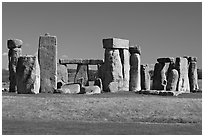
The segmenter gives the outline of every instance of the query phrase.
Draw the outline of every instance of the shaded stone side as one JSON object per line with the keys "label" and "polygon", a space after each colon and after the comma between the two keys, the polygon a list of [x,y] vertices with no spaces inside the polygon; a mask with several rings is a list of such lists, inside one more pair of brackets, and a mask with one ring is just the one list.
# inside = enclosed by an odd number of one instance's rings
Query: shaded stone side
{"label": "shaded stone side", "polygon": [[141,89],[144,90],[150,90],[150,81],[149,66],[147,65],[141,65]]}
{"label": "shaded stone side", "polygon": [[19,57],[17,67],[17,71],[16,75],[17,81],[17,93],[22,94],[35,94],[39,93],[40,85],[40,69],[37,56],[21,56],[23,57]]}
{"label": "shaded stone side", "polygon": [[8,53],[9,70],[9,78],[10,82],[9,87],[9,92],[16,92],[17,89],[16,84],[16,68],[18,60],[18,58],[22,55],[22,51],[21,48],[12,48],[14,49],[10,49]]}
{"label": "shaded stone side", "polygon": [[88,65],[79,64],[78,63],[77,68],[74,80],[75,83],[80,83],[82,87],[83,86],[88,86],[89,84],[88,79],[89,81],[88,76],[89,70],[88,69]]}
{"label": "shaded stone side", "polygon": [[179,75],[177,70],[176,69],[172,69],[170,70],[169,71],[167,81],[167,85],[166,90],[169,91],[176,91],[178,81]]}
{"label": "shaded stone side", "polygon": [[182,91],[186,93],[189,93],[190,91],[189,81],[188,74],[188,60],[185,58],[181,57],[177,57],[176,60],[175,66],[178,71],[179,75],[179,77],[177,87],[177,91]]}
{"label": "shaded stone side", "polygon": [[153,89],[156,90],[166,90],[167,81],[166,78],[166,73],[165,75],[166,70],[165,63],[156,63],[154,67],[154,71],[153,82]]}
{"label": "shaded stone side", "polygon": [[43,93],[53,93],[54,91],[57,87],[57,40],[55,36],[51,36],[47,34],[44,36],[40,36],[39,40],[39,44],[38,55],[40,67],[41,73],[41,86],[40,91]]}
{"label": "shaded stone side", "polygon": [[197,63],[198,62],[194,61],[191,60],[189,64],[189,73],[188,74],[189,78],[190,90],[191,92],[196,91],[199,89],[198,84],[198,80],[197,67]]}
{"label": "shaded stone side", "polygon": [[136,53],[131,53],[130,58],[130,77],[129,90],[132,91],[140,91],[141,89],[141,80],[140,69],[140,65],[141,61],[140,58],[140,54]]}

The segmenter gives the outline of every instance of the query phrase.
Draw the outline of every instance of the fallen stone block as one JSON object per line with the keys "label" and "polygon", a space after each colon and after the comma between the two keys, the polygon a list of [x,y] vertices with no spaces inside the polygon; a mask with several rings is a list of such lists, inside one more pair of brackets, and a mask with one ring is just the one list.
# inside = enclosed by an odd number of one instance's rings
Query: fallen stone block
{"label": "fallen stone block", "polygon": [[75,83],[71,84],[65,84],[58,90],[61,90],[62,93],[65,93],[76,94],[80,93],[80,84],[76,84]]}
{"label": "fallen stone block", "polygon": [[8,49],[21,48],[22,44],[23,46],[23,41],[19,39],[10,39],[7,41],[7,45]]}
{"label": "fallen stone block", "polygon": [[89,94],[87,95],[96,94],[100,94],[101,92],[101,91],[100,87],[96,86],[86,86],[81,88],[81,92],[79,93],[84,94]]}
{"label": "fallen stone block", "polygon": [[120,48],[125,49],[129,49],[129,40],[117,38],[110,38],[106,39],[103,39],[103,48],[108,49],[122,49]]}

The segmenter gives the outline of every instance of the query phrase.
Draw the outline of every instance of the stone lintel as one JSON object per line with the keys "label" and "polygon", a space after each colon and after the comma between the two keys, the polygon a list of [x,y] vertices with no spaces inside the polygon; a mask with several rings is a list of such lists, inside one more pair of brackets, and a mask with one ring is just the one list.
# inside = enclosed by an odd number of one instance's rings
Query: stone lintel
{"label": "stone lintel", "polygon": [[108,49],[129,49],[129,40],[117,38],[109,38],[107,39],[103,39],[103,48]]}
{"label": "stone lintel", "polygon": [[99,60],[98,58],[98,60],[90,59],[83,59],[85,60],[81,59],[70,59],[72,60],[68,59],[59,59],[59,63],[62,64],[82,64],[95,65],[102,64],[105,62],[103,60]]}
{"label": "stone lintel", "polygon": [[174,62],[174,58],[172,57],[160,57],[162,58],[158,58],[157,61],[160,63],[173,63]]}
{"label": "stone lintel", "polygon": [[23,46],[23,41],[19,39],[10,39],[8,40],[7,41],[7,47],[8,49],[21,48],[22,44]]}

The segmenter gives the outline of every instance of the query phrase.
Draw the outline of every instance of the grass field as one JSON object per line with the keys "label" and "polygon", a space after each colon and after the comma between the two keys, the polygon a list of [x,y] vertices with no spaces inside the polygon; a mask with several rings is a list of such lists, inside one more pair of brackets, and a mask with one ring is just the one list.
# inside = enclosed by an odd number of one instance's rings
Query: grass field
{"label": "grass field", "polygon": [[[110,93],[106,93],[98,95],[72,95],[52,94],[22,95],[13,93],[3,93],[2,102],[3,134],[129,134],[201,134],[202,116],[202,94],[200,93],[183,94],[176,97],[169,97],[137,94],[132,92],[122,92],[116,94]],[[137,130],[133,130],[139,126],[144,127]],[[39,129],[38,124],[46,125],[40,128]],[[72,123],[71,125],[62,127],[67,124]],[[54,131],[47,131],[51,128]],[[67,131],[67,127],[72,130]],[[142,130],[148,128],[148,131]],[[127,129],[122,131],[121,128]],[[58,122],[58,126],[54,124]],[[166,123],[166,127],[162,125]],[[110,126],[113,130],[110,131]],[[147,122],[151,124],[144,124]],[[85,125],[83,126],[77,126],[78,125]],[[95,128],[99,126],[99,129]],[[159,130],[163,128],[163,131]],[[94,124],[96,127],[93,128]],[[21,128],[24,127],[24,130]]]}

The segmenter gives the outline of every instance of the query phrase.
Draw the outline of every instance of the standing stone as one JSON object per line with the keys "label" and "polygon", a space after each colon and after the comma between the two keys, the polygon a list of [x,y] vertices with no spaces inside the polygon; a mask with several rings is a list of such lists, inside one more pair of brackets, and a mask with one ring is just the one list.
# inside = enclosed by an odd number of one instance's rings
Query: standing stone
{"label": "standing stone", "polygon": [[188,74],[188,60],[185,58],[181,57],[177,57],[176,59],[176,63],[175,66],[178,71],[179,75],[179,77],[177,87],[177,91],[182,91],[186,93],[189,93],[190,91],[189,81]]}
{"label": "standing stone", "polygon": [[167,85],[166,90],[169,91],[176,91],[178,81],[179,75],[177,70],[176,69],[172,69],[170,70],[169,71],[167,81]]}
{"label": "standing stone", "polygon": [[68,83],[68,71],[66,65],[57,64],[57,82],[62,82],[63,84]]}
{"label": "standing stone", "polygon": [[[82,83],[81,82],[81,86],[84,86],[89,85],[88,73],[89,73],[88,67],[87,63],[86,65],[82,64],[78,64],[77,67],[77,68],[74,80],[75,83],[79,83],[80,80]],[[82,78],[82,81],[81,80]]]}
{"label": "standing stone", "polygon": [[17,80],[17,93],[22,94],[35,94],[39,93],[40,85],[40,69],[37,56],[21,56],[23,57],[19,57],[17,67],[17,74],[16,72]]}
{"label": "standing stone", "polygon": [[188,73],[189,79],[190,89],[191,93],[193,91],[195,91],[199,89],[198,85],[198,81],[197,66],[197,58],[194,57],[190,57],[189,60],[189,75]]}
{"label": "standing stone", "polygon": [[156,63],[154,67],[154,71],[153,82],[153,89],[156,90],[166,90],[167,81],[166,78],[166,73],[165,75],[166,70],[165,63]]}
{"label": "standing stone", "polygon": [[39,40],[39,44],[38,55],[40,67],[41,73],[41,87],[40,91],[43,93],[52,93],[55,91],[53,90],[57,88],[57,43],[56,36],[50,36],[49,34],[45,34],[45,36],[40,36]]}
{"label": "standing stone", "polygon": [[135,47],[130,47],[129,50],[131,55],[130,56],[130,77],[129,90],[132,91],[140,91],[141,89],[141,82],[140,67],[141,60],[140,59],[140,52],[141,54],[140,47],[138,46],[133,46]]}
{"label": "standing stone", "polygon": [[[112,92],[116,92],[122,88],[123,84],[122,82],[123,82],[122,65],[120,57],[120,54],[118,49],[106,49],[105,52],[105,62],[104,66],[105,64],[104,70],[105,68],[104,72],[105,78],[103,82],[104,84],[104,90],[107,91]],[[109,88],[113,86],[110,86],[113,81],[114,85],[113,88]]]}
{"label": "standing stone", "polygon": [[[18,58],[22,55],[22,51],[21,48],[12,48],[14,49],[10,49],[8,53],[9,69],[9,77],[10,83],[9,88],[9,92],[16,92],[17,89],[16,84],[16,68],[18,60]],[[13,46],[7,46],[10,47],[15,47]]]}
{"label": "standing stone", "polygon": [[150,90],[150,81],[149,66],[147,65],[141,65],[141,89],[144,90]]}

